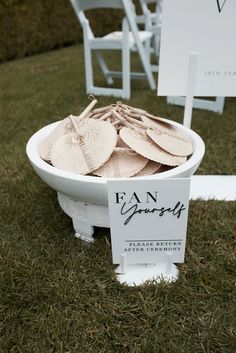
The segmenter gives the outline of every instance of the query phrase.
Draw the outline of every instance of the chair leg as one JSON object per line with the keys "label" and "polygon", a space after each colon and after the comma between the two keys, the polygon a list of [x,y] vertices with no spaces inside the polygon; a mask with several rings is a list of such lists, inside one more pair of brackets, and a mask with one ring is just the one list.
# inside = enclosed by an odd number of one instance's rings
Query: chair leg
{"label": "chair leg", "polygon": [[152,63],[151,62],[151,39],[147,40],[144,44],[144,46],[148,62]]}
{"label": "chair leg", "polygon": [[90,47],[87,41],[84,41],[84,53],[85,67],[86,85],[86,90],[87,94],[89,94],[94,85],[93,82],[93,69],[92,56],[92,52]]}
{"label": "chair leg", "polygon": [[131,91],[131,82],[130,65],[130,57],[129,36],[129,30],[128,23],[126,19],[124,19],[123,21],[122,30],[123,28],[124,37],[122,45],[122,84],[124,95],[123,93],[123,98],[128,99],[130,99]]}
{"label": "chair leg", "polygon": [[123,70],[122,78],[123,93],[124,92],[123,98],[128,99],[130,99],[131,84],[130,83],[130,52],[129,48],[126,50],[122,51],[122,72]]}
{"label": "chair leg", "polygon": [[152,71],[153,72],[159,72],[159,61],[160,45],[160,34],[158,33],[159,34],[155,33],[153,38],[152,40],[152,44],[153,52],[156,63],[151,65]]}
{"label": "chair leg", "polygon": [[101,70],[106,80],[107,84],[111,85],[112,83],[113,85],[114,81],[112,78],[109,70],[102,55],[101,55],[99,51],[95,50],[95,54]]}

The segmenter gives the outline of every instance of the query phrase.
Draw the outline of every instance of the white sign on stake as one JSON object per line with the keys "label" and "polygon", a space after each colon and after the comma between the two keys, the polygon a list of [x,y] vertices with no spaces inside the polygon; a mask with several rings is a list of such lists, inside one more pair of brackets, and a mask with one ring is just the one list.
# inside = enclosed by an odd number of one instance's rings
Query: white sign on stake
{"label": "white sign on stake", "polygon": [[161,40],[160,63],[158,87],[158,95],[171,96],[177,96],[186,95],[189,58],[190,52],[198,52],[198,63],[196,73],[196,83],[194,89],[194,96],[236,96],[236,48],[235,44],[236,24],[235,18],[236,10],[236,0],[165,0],[163,7],[163,16]]}
{"label": "white sign on stake", "polygon": [[137,180],[111,180],[107,182],[111,233],[113,264],[120,264],[122,255],[126,255],[126,264],[140,264],[165,262],[167,255],[171,254],[171,259],[172,263],[184,263],[185,244],[187,228],[189,198],[190,182],[190,178],[182,178],[184,179]]}

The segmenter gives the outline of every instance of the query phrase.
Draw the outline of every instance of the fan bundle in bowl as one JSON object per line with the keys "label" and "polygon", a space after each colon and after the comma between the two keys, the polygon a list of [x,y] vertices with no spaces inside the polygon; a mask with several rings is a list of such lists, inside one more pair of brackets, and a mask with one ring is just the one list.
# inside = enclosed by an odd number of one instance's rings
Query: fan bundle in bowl
{"label": "fan bundle in bowl", "polygon": [[205,147],[201,137],[192,130],[176,122],[154,116],[141,109],[134,108],[120,102],[101,108],[95,108],[97,100],[93,99],[86,109],[78,116],[71,115],[63,120],[48,125],[39,130],[29,139],[26,149],[28,157],[35,171],[45,183],[57,191],[59,204],[65,213],[71,217],[76,234],[81,238],[92,242],[93,226],[109,227],[109,222],[107,180],[111,178],[127,178],[131,180],[142,179],[147,181],[155,179],[174,178],[183,178],[190,177],[197,169],[204,155]]}
{"label": "fan bundle in bowl", "polygon": [[193,146],[191,141],[185,137],[169,123],[163,119],[150,114],[143,110],[129,106],[120,102],[105,107],[94,109],[97,100],[94,99],[79,117],[71,115],[60,122],[57,126],[42,143],[39,147],[39,153],[42,159],[59,169],[73,173],[83,175],[91,175],[103,177],[124,178],[138,176],[150,175],[171,168],[181,165],[187,161],[187,157],[193,153]]}

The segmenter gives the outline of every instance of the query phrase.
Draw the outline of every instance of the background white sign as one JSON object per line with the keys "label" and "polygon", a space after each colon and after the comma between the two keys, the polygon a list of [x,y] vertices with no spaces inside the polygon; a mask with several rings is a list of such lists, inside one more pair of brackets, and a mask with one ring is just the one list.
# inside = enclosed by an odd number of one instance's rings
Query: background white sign
{"label": "background white sign", "polygon": [[236,0],[164,0],[160,58],[158,90],[158,95],[170,95],[175,96],[186,95],[187,74],[188,66],[189,52],[198,52],[198,60],[196,76],[195,96],[236,96],[236,9]]}
{"label": "background white sign", "polygon": [[146,263],[156,263],[165,261],[168,253],[172,253],[171,259],[173,263],[184,262],[185,243],[187,227],[189,198],[190,182],[189,178],[183,179],[143,180],[112,180],[107,182],[112,246],[113,263],[119,264],[121,254],[126,254],[127,264]]}

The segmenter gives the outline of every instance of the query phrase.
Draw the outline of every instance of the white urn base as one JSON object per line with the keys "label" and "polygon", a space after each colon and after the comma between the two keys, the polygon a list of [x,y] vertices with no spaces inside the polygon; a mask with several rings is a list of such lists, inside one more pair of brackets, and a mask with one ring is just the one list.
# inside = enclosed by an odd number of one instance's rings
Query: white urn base
{"label": "white urn base", "polygon": [[94,232],[94,226],[103,227],[109,227],[109,214],[108,207],[99,205],[94,205],[82,202],[71,197],[58,192],[58,202],[62,209],[68,216],[72,218],[72,221],[76,237],[84,241],[89,242],[93,242],[94,240],[93,236]]}

